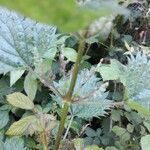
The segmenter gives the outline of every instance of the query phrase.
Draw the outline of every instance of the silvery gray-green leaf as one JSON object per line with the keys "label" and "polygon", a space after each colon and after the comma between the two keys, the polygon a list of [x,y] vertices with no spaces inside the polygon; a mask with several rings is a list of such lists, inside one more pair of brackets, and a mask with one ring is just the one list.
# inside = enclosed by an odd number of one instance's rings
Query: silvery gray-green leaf
{"label": "silvery gray-green leaf", "polygon": [[6,126],[9,120],[9,111],[5,110],[7,111],[4,111],[0,110],[0,130]]}
{"label": "silvery gray-green leaf", "polygon": [[26,150],[28,149],[24,147],[24,143],[23,139],[22,139],[18,137],[11,137],[13,138],[8,138],[4,141],[6,142],[0,141],[1,150]]}
{"label": "silvery gray-green leaf", "polygon": [[[83,118],[90,118],[94,117],[103,116],[106,114],[106,109],[110,109],[111,105],[111,101],[107,100],[108,93],[106,92],[105,85],[103,85],[100,81],[100,79],[96,77],[95,73],[91,68],[90,72],[87,68],[79,73],[78,77],[74,91],[73,95],[74,101],[71,106],[71,113],[75,116],[77,116]],[[70,83],[71,78],[69,75],[69,77],[61,79],[58,84],[55,82],[54,84],[62,94],[66,94],[67,91]],[[53,96],[53,99],[57,101],[61,106],[63,103],[61,99],[55,96]]]}
{"label": "silvery gray-green leaf", "polygon": [[[134,109],[139,109],[137,110],[144,113],[147,110],[148,110],[150,115],[150,83],[149,85],[150,79],[150,62],[147,58],[147,57],[143,51],[143,53],[139,52],[138,52],[135,57],[132,54],[128,60],[128,64],[126,67],[125,74],[126,84],[128,96],[131,101],[130,102],[131,106],[133,106],[132,101],[134,104]],[[142,106],[140,109],[138,105],[139,104]],[[143,107],[147,109],[145,111],[144,109],[141,108]],[[136,106],[134,102],[138,103],[137,104]]]}
{"label": "silvery gray-green leaf", "polygon": [[[134,109],[138,110],[140,112],[145,112],[147,115],[149,111],[149,115],[150,113],[150,78],[150,62],[144,52],[137,52],[137,54],[135,54],[135,56],[131,54],[129,58],[128,56],[128,64],[126,65],[121,65],[123,64],[117,65],[109,64],[105,64],[105,69],[104,67],[99,65],[97,71],[99,71],[105,79],[105,75],[107,76],[107,80],[112,80],[110,79],[116,80],[120,79],[120,82],[122,82],[126,88],[127,95],[130,103],[129,105]],[[108,74],[112,73],[112,76],[108,76],[105,74],[109,73]],[[145,107],[146,109],[146,110],[144,109]],[[122,66],[121,68],[119,67]],[[147,110],[148,112],[145,111]]]}
{"label": "silvery gray-green leaf", "polygon": [[[29,66],[33,66],[33,64],[37,63],[37,59],[40,61],[44,58],[50,58],[52,59],[55,55],[51,56],[51,52],[57,47],[57,39],[58,35],[56,35],[56,28],[54,27],[39,23],[30,19],[24,17],[24,16],[20,15],[13,11],[1,7],[0,10],[0,63],[0,74],[9,72],[19,67],[24,68],[28,67]],[[39,57],[40,55],[41,59],[37,58],[37,54]],[[45,54],[49,54],[50,55],[45,55]],[[56,54],[56,49],[55,52]]]}

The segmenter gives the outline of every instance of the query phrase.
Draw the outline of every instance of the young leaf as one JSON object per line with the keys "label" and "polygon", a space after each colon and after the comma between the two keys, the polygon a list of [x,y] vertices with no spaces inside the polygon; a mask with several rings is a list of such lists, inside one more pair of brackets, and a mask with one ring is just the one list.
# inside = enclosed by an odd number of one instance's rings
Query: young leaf
{"label": "young leaf", "polygon": [[38,121],[36,117],[37,116],[31,115],[33,116],[30,116],[23,118],[18,121],[14,122],[7,131],[6,134],[9,135],[14,135],[12,136],[17,135],[15,136],[26,134],[30,134],[32,135],[36,130],[37,132],[37,128],[36,128]]}
{"label": "young leaf", "polygon": [[22,76],[25,71],[26,70],[13,70],[15,71],[11,71],[10,74],[10,86],[11,86],[16,83],[17,80]]}
{"label": "young leaf", "polygon": [[[37,61],[33,50],[36,49],[40,57],[44,59],[46,52],[47,54],[50,50],[51,52],[54,47],[57,47],[57,40],[56,29],[55,27],[47,26],[48,25],[38,23],[27,18],[25,18],[21,15],[18,15],[17,13],[4,8],[0,8],[0,60],[0,74],[9,72],[10,71],[14,70],[17,68],[21,67],[25,69],[29,66],[33,66],[35,61]],[[47,58],[51,58],[51,56],[46,54]]]}
{"label": "young leaf", "polygon": [[37,90],[37,85],[38,87],[37,82],[37,81],[35,77],[29,72],[25,78],[24,83],[24,89],[29,98],[32,100],[35,98]]}
{"label": "young leaf", "polygon": [[9,95],[7,95],[7,101],[12,105],[16,107],[28,110],[32,110],[34,108],[34,104],[33,103],[28,97],[21,93],[17,92],[14,93]]}
{"label": "young leaf", "polygon": [[141,138],[141,144],[142,150],[150,150],[150,146],[149,148],[150,144],[150,134],[146,135],[145,136]]}
{"label": "young leaf", "polygon": [[74,49],[67,47],[63,49],[63,54],[68,60],[72,62],[76,62],[77,54],[77,53]]}
{"label": "young leaf", "polygon": [[114,59],[112,59],[111,61],[110,59],[110,64],[100,64],[102,63],[98,64],[98,65],[96,69],[97,69],[96,71],[100,73],[103,79],[103,81],[112,80],[118,80],[124,83],[125,82],[124,79],[124,66],[118,61]]}

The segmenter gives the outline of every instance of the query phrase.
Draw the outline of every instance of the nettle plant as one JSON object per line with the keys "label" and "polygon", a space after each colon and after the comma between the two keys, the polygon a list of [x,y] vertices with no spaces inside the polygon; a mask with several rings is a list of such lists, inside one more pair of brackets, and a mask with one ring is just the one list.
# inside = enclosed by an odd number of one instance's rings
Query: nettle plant
{"label": "nettle plant", "polygon": [[[0,125],[1,129],[7,125],[8,130],[4,133],[9,136],[37,136],[37,141],[42,144],[35,149],[40,149],[47,150],[51,148],[58,150],[61,142],[64,131],[66,118],[69,114],[71,118],[63,138],[65,140],[74,117],[81,118],[88,121],[94,117],[106,116],[114,107],[119,105],[123,106],[127,106],[145,115],[150,116],[150,99],[150,89],[149,82],[150,70],[149,68],[150,62],[144,52],[138,52],[135,56],[131,54],[128,58],[128,65],[123,65],[116,60],[110,60],[110,64],[104,64],[100,62],[98,65],[90,67],[90,69],[84,68],[82,67],[86,59],[86,44],[90,44],[94,41],[95,42],[97,34],[91,37],[91,29],[88,33],[88,38],[87,35],[87,31],[81,31],[76,39],[79,40],[78,51],[66,45],[67,38],[71,38],[69,34],[62,34],[58,33],[56,27],[45,25],[19,15],[17,13],[4,8],[0,8],[0,73],[7,76],[10,72],[10,84],[11,88],[22,76],[25,76],[24,85],[24,93],[18,92],[13,92],[14,90],[7,87],[7,90],[1,90],[1,96],[6,95],[6,100],[0,108],[0,115],[3,120]],[[88,1],[83,2],[84,6],[89,7],[89,6],[102,12],[101,14],[109,16],[113,12],[115,16],[120,13],[120,8],[125,12],[127,11],[116,2],[112,2],[112,5],[108,7],[108,2],[101,1],[96,0],[92,2]],[[49,89],[49,93],[54,102],[61,110],[56,110],[52,107],[44,109],[39,105],[33,103],[36,96],[37,90],[42,90],[42,84]],[[108,99],[109,91],[106,90],[108,85],[108,80],[115,80],[124,84],[124,98],[122,102],[117,103]],[[6,139],[4,143],[1,137],[0,147],[6,150],[13,149],[26,149],[21,138],[15,137]],[[17,111],[18,109],[22,109],[26,110],[21,119],[8,125],[9,119],[9,112]],[[86,149],[101,149],[96,146],[86,147],[82,144],[82,140],[76,139],[74,149]],[[59,80],[56,80],[57,76],[56,77],[53,71],[53,65],[57,60],[60,61],[60,67]],[[111,16],[110,23],[107,27],[112,28],[111,24],[113,20]],[[54,145],[50,140],[51,138],[56,138]],[[70,70],[66,70],[68,64],[72,66]],[[57,114],[59,114],[61,119],[57,122]],[[108,13],[107,8],[111,8]],[[142,139],[143,146],[145,145]],[[57,133],[56,137],[54,135]]]}

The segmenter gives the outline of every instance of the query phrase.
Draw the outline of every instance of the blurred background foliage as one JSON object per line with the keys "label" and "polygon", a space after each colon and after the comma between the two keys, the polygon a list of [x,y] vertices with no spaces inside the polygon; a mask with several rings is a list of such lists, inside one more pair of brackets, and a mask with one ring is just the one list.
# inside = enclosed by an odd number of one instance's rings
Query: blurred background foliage
{"label": "blurred background foliage", "polygon": [[93,14],[90,12],[84,12],[76,5],[75,0],[0,0],[0,5],[17,11],[22,13],[22,14],[38,21],[54,25],[58,26],[59,29],[63,32],[75,31],[80,28],[84,27],[90,22],[92,18],[94,18]]}

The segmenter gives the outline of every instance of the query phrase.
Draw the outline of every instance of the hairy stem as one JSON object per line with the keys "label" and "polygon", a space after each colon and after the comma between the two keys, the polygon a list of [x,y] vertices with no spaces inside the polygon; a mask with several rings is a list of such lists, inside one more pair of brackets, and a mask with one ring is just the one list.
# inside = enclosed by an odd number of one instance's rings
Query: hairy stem
{"label": "hairy stem", "polygon": [[58,150],[59,148],[60,143],[62,135],[64,131],[64,128],[65,122],[68,112],[70,104],[72,101],[72,96],[74,89],[76,83],[77,77],[79,70],[80,65],[84,51],[85,41],[84,36],[81,36],[80,42],[78,50],[78,54],[76,62],[74,66],[73,72],[70,85],[69,89],[67,93],[63,98],[64,102],[64,106],[62,110],[61,120],[60,123],[58,132],[54,148],[54,150]]}

